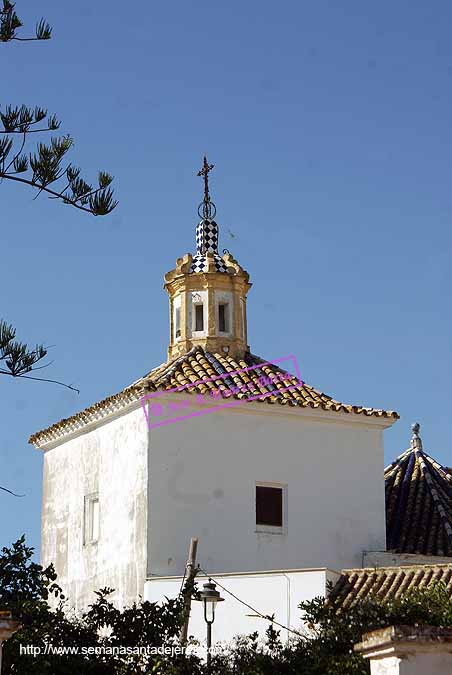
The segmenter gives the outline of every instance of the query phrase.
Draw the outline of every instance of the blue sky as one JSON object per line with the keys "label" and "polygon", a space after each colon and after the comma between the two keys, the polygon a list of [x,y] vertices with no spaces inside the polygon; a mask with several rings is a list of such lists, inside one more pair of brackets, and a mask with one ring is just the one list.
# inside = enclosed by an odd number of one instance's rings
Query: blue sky
{"label": "blue sky", "polygon": [[194,249],[194,231],[202,187],[196,173],[205,151],[216,165],[211,192],[217,205],[221,248],[228,248],[250,273],[254,285],[249,295],[249,340],[253,352],[269,359],[296,354],[303,379],[342,401],[398,410],[402,419],[384,435],[387,462],[408,447],[411,422],[419,420],[425,449],[445,465],[452,465],[450,409],[451,373],[452,133],[452,6],[446,2],[346,2],[273,2],[263,1],[132,3],[93,2],[63,3],[52,0],[30,3],[18,1],[18,14],[31,29],[42,13],[55,28],[52,41],[0,45],[3,103],[39,104],[56,113],[76,142],[71,158],[93,179],[98,168],[114,173],[120,207],[107,218],[95,218],[41,196],[36,202],[28,187],[0,184],[0,214],[2,226],[1,316],[16,325],[19,339],[51,345],[52,366],[44,374],[79,386],[81,395],[51,384],[1,379],[0,440],[2,484],[27,495],[19,500],[0,492],[2,507],[2,544],[8,544],[25,532],[31,545],[39,546],[42,456],[26,442],[32,433],[116,391],[165,360],[168,335],[167,301],[162,278],[179,256]]}

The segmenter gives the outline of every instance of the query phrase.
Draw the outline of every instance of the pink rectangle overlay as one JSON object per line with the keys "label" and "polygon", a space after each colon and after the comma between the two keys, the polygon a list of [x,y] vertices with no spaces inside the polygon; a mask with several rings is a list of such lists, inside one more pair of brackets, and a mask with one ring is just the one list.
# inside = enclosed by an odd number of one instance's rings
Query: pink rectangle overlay
{"label": "pink rectangle overlay", "polygon": [[[256,400],[263,400],[270,396],[302,386],[304,383],[301,379],[299,367],[295,355],[284,357],[224,373],[172,388],[146,394],[140,399],[149,429],[155,428],[182,421],[193,417],[197,417],[226,408],[234,407],[240,404]],[[234,394],[247,389],[250,383],[245,383],[231,387],[234,390],[211,390],[207,393],[187,392],[191,395],[186,399],[180,401],[167,403],[167,413],[180,413],[183,409],[199,407],[197,409],[182,415],[178,414],[154,421],[154,417],[163,418],[163,403],[151,402],[163,395],[186,390],[210,382],[217,382],[248,371],[261,369],[266,366],[278,364],[285,361],[290,361],[296,374],[297,382],[287,387],[279,388],[240,399],[230,398]],[[274,385],[281,380],[287,371],[283,373],[260,374],[259,379],[269,381]],[[222,400],[222,404],[215,406],[205,405],[217,400]],[[201,404],[204,408],[198,409]],[[288,373],[291,378],[295,376]],[[230,399],[224,402],[224,398]]]}

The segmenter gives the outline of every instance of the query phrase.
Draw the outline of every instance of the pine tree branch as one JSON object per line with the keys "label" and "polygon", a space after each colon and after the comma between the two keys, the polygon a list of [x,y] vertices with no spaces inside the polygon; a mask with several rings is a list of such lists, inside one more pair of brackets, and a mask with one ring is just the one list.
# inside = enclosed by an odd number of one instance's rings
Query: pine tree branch
{"label": "pine tree branch", "polygon": [[[44,191],[54,199],[58,199],[83,211],[95,215],[106,215],[116,208],[118,202],[114,198],[113,191],[110,186],[113,180],[112,176],[102,171],[98,173],[98,186],[94,187],[81,178],[79,169],[69,163],[63,168],[62,163],[65,156],[73,146],[73,139],[69,136],[51,137],[49,145],[39,142],[34,153],[24,154],[28,134],[50,132],[59,128],[60,123],[54,115],[48,116],[47,110],[37,107],[33,109],[23,105],[19,107],[7,106],[4,112],[0,111],[0,121],[5,129],[0,132],[0,179],[8,179],[31,186],[37,190],[34,200]],[[63,190],[50,187],[65,176],[66,184]],[[47,117],[48,126],[35,129],[29,128]],[[22,135],[22,141],[18,150],[15,149],[13,135]],[[18,174],[25,174],[31,168],[32,175],[18,177]]]}
{"label": "pine tree branch", "polygon": [[82,195],[75,200],[76,202],[83,199],[89,199],[89,197],[93,196],[101,191],[106,188],[98,187],[100,188],[95,189],[88,193]]}
{"label": "pine tree branch", "polygon": [[77,204],[75,201],[63,196],[63,195],[52,190],[44,186],[27,179],[20,178],[11,174],[6,174],[0,171],[0,179],[12,180],[20,183],[25,184],[45,192],[51,195],[55,198],[61,198],[64,202],[76,207],[77,208],[88,213],[93,213],[90,209]]}
{"label": "pine tree branch", "polygon": [[15,4],[9,0],[3,0],[3,9],[0,9],[0,42],[21,41],[37,41],[46,40],[51,39],[52,29],[48,22],[42,19],[36,24],[35,33],[35,37],[27,37],[23,38],[16,35],[17,30],[24,26],[15,11]]}
{"label": "pine tree branch", "polygon": [[3,40],[4,42],[9,41],[20,41],[24,42],[29,41],[40,41],[44,39],[49,39],[47,38],[30,37],[28,38],[12,37],[7,40]]}
{"label": "pine tree branch", "polygon": [[[80,170],[69,165],[63,171],[61,167],[62,159],[74,143],[69,136],[51,139],[50,146],[38,142],[37,153],[26,156],[23,152],[26,144],[27,134],[44,133],[57,130],[61,124],[54,115],[48,117],[47,110],[37,107],[33,110],[23,105],[19,107],[8,106],[3,114],[0,110],[0,120],[4,128],[0,133],[0,180],[5,179],[28,185],[36,189],[35,199],[43,192],[80,210],[95,215],[108,215],[117,205],[111,186],[113,178],[105,172],[99,172],[98,181],[98,188],[94,188],[80,177]],[[52,29],[46,20],[42,19],[37,23],[35,37],[19,37],[16,31],[23,26],[15,11],[15,3],[11,0],[0,0],[0,42],[45,40],[51,37]],[[66,175],[67,185],[63,191],[52,190],[49,186],[55,183]],[[11,136],[23,135],[21,148],[16,152]],[[47,118],[48,127],[31,128]],[[33,175],[27,178],[17,175],[26,173],[30,167]]]}
{"label": "pine tree branch", "polygon": [[16,497],[23,497],[26,495],[22,494],[17,494],[8,489],[4,487],[0,486],[0,490],[2,490],[9,493],[10,494]]}
{"label": "pine tree branch", "polygon": [[80,390],[72,385],[69,385],[63,382],[51,379],[34,377],[32,376],[22,374],[16,375],[10,372],[0,369],[0,374],[4,375],[8,375],[15,378],[20,379],[26,379],[44,382],[53,383],[64,387],[76,392],[80,395]]}
{"label": "pine tree branch", "polygon": [[[46,128],[38,129],[28,129],[27,127],[26,131],[18,129],[19,130],[4,131],[6,130],[0,130],[0,134],[10,135],[11,134],[20,134],[24,133],[28,134],[33,133],[40,133],[48,131],[53,131],[54,129],[50,127]],[[17,125],[20,126],[22,125]]]}
{"label": "pine tree branch", "polygon": [[25,146],[26,140],[26,132],[22,132],[23,134],[23,138],[21,146],[19,150],[14,156],[13,158],[8,165],[5,170],[5,174],[7,172],[10,167],[11,167],[21,154]]}
{"label": "pine tree branch", "polygon": [[5,375],[16,378],[21,378],[54,383],[63,386],[80,393],[78,389],[70,385],[52,379],[30,376],[29,373],[49,366],[51,364],[46,364],[36,367],[36,364],[42,361],[47,355],[47,349],[41,345],[37,345],[34,349],[30,350],[27,345],[16,340],[16,332],[13,326],[0,319],[0,362],[4,362],[5,367],[0,369],[0,375]]}

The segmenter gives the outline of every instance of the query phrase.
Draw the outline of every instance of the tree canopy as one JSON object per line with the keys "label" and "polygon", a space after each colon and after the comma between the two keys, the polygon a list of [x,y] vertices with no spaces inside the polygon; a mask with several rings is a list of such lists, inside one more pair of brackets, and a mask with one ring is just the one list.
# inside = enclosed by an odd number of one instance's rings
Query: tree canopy
{"label": "tree canopy", "polygon": [[[179,630],[184,614],[183,596],[160,603],[140,602],[120,611],[112,601],[112,589],[100,589],[87,612],[77,616],[72,612],[63,595],[53,566],[43,567],[32,561],[33,549],[28,548],[23,537],[9,548],[4,548],[0,557],[0,607],[11,611],[22,623],[22,628],[5,643],[3,673],[9,675],[124,675],[140,673],[155,673],[161,675],[204,675],[206,671],[204,661],[195,653],[157,654],[158,649],[178,645]],[[361,639],[364,632],[395,624],[415,625],[452,626],[452,602],[446,587],[439,583],[425,589],[417,589],[390,601],[380,601],[376,596],[364,599],[344,612],[338,602],[318,598],[300,604],[300,618],[309,629],[305,635],[296,636],[288,643],[281,640],[280,633],[270,624],[264,641],[259,640],[257,634],[241,636],[212,657],[213,674],[219,675],[369,675],[369,663],[352,649]],[[185,590],[191,594],[193,587]]]}

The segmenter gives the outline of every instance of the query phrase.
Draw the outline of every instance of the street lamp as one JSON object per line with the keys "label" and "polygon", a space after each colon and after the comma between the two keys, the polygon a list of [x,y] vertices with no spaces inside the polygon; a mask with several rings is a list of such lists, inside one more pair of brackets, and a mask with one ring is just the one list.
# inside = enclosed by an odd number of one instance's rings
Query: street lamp
{"label": "street lamp", "polygon": [[215,614],[216,604],[224,600],[216,589],[216,585],[209,577],[209,581],[203,585],[203,589],[199,595],[199,599],[203,602],[204,612],[204,616],[207,626],[207,671],[208,675],[211,675],[211,654],[212,632],[212,625],[215,619]]}

